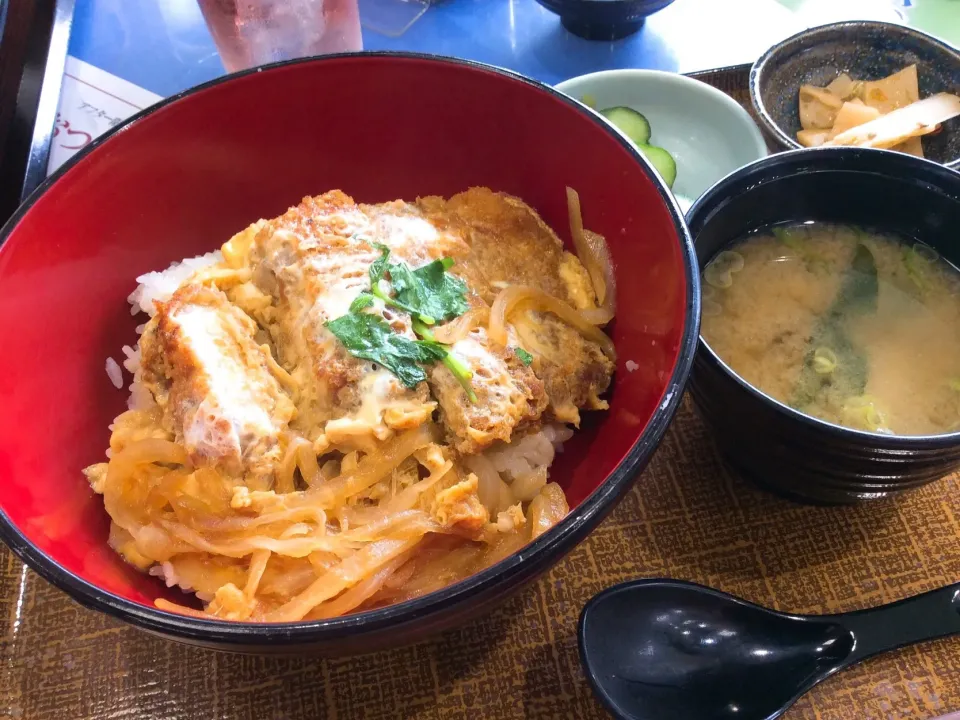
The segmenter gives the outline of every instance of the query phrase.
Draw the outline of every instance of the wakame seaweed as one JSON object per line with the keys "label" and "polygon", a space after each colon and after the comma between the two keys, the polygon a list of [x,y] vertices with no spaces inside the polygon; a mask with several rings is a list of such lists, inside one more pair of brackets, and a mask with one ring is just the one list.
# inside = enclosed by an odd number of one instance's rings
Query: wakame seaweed
{"label": "wakame seaweed", "polygon": [[[879,288],[876,261],[870,249],[862,243],[858,243],[854,256],[842,279],[839,291],[831,306],[817,325],[809,342],[799,380],[790,405],[800,411],[813,402],[822,390],[829,387],[845,397],[862,395],[866,386],[868,374],[868,362],[863,352],[852,343],[846,331],[847,320],[854,315],[864,315],[877,312]],[[827,374],[817,373],[814,367],[814,356],[817,348],[829,348],[837,356],[837,366],[843,371]]]}

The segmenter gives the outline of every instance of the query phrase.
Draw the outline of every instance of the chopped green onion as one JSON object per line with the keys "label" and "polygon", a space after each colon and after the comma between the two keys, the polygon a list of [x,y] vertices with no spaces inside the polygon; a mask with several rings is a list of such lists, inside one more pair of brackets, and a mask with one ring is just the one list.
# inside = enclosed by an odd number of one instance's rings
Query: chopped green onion
{"label": "chopped green onion", "polygon": [[464,390],[469,400],[473,403],[477,403],[477,397],[470,382],[473,376],[472,371],[450,351],[449,347],[436,341],[433,332],[415,317],[412,321],[412,328],[416,334],[425,340],[435,344],[438,348],[442,348],[445,354],[441,362],[447,367]]}
{"label": "chopped green onion", "polygon": [[528,366],[532,363],[534,358],[533,355],[528,352],[522,348],[516,347],[514,351],[516,355],[524,365]]}
{"label": "chopped green onion", "polygon": [[838,366],[838,360],[837,356],[831,349],[824,347],[819,347],[815,349],[813,357],[813,368],[816,373],[823,375],[832,374]]}

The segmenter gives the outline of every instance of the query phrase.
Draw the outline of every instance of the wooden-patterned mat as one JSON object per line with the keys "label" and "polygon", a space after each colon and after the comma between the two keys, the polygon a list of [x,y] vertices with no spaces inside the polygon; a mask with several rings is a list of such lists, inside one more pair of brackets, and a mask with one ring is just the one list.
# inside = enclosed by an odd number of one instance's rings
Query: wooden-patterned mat
{"label": "wooden-patterned mat", "polygon": [[[579,668],[575,632],[579,610],[593,594],[614,583],[638,577],[665,576],[704,583],[778,609],[798,613],[840,612],[888,602],[960,579],[960,481],[954,476],[901,497],[853,507],[823,508],[796,505],[753,488],[726,472],[688,399],[650,465],[620,506],[588,539],[552,571],[489,616],[433,640],[395,651],[336,660],[234,656],[187,647],[149,636],[77,605],[25,568],[6,549],[0,550],[0,612],[5,622],[0,643],[0,718],[34,720],[239,718],[253,720],[432,718],[606,718]],[[784,715],[787,720],[922,720],[960,709],[960,639],[928,643],[869,661],[821,684]],[[744,71],[740,67],[702,77],[743,100]]]}

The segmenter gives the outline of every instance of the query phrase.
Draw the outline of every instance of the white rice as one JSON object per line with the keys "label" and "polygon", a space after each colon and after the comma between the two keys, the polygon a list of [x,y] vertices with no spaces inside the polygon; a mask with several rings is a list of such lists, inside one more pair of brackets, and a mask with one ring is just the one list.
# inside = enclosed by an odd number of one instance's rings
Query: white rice
{"label": "white rice", "polygon": [[[530,434],[509,443],[500,442],[484,453],[465,457],[464,463],[478,478],[478,493],[481,502],[491,514],[502,508],[505,501],[502,488],[505,482],[509,487],[512,498],[509,503],[520,501],[525,502],[533,500],[548,479],[550,467],[557,453],[562,452],[562,444],[573,435],[573,431],[561,424],[543,426],[538,432]],[[510,512],[499,512],[496,522],[503,532],[512,528],[516,518],[511,519]],[[547,473],[538,472],[545,469]]]}
{"label": "white rice", "polygon": [[553,461],[557,452],[561,450],[563,442],[573,436],[573,430],[562,425],[546,425],[539,432],[527,435],[517,441],[487,451],[484,455],[492,464],[495,470],[508,481],[524,476],[541,467],[549,467]]}
{"label": "white rice", "polygon": [[[166,270],[147,273],[137,278],[138,286],[128,298],[133,316],[141,311],[152,317],[155,313],[155,302],[167,302],[175,290],[187,279],[197,271],[222,261],[222,255],[219,250],[199,256],[172,263]],[[123,368],[133,376],[128,403],[129,409],[146,409],[154,403],[151,393],[142,385],[140,374],[140,347],[136,346],[123,346],[122,350],[124,355]],[[123,377],[120,368],[112,358],[107,358],[107,372],[114,385],[119,388],[123,386]],[[135,328],[138,335],[142,334],[146,324],[140,324]]]}
{"label": "white rice", "polygon": [[631,360],[627,360],[625,364],[627,370],[632,373],[639,368],[639,364]]}
{"label": "white rice", "polygon": [[563,444],[574,435],[574,430],[562,424],[555,424],[543,427],[542,432],[552,443],[557,453],[563,453]]}
{"label": "white rice", "polygon": [[123,365],[131,374],[136,372],[140,364],[140,351],[139,346],[133,347],[126,345],[121,348],[125,358],[123,361]]}
{"label": "white rice", "polygon": [[146,313],[152,317],[155,312],[154,302],[158,301],[162,302],[167,301],[176,289],[195,272],[199,270],[222,261],[222,255],[219,250],[192,258],[187,258],[180,262],[174,262],[166,270],[147,273],[137,278],[138,286],[134,292],[128,297],[128,301],[131,305],[131,314],[142,312]]}
{"label": "white rice", "polygon": [[105,365],[106,372],[111,382],[117,389],[121,389],[123,386],[123,375],[119,365],[117,363],[112,357],[107,357]]}
{"label": "white rice", "polygon": [[123,363],[124,368],[133,375],[133,382],[130,386],[130,396],[128,400],[128,408],[132,410],[145,410],[154,404],[154,400],[150,392],[142,385],[140,369],[140,347],[123,346],[122,350],[125,356]]}
{"label": "white rice", "polygon": [[169,562],[164,562],[151,566],[148,571],[149,575],[161,578],[165,583],[168,588],[178,587],[183,591],[189,593],[194,593],[202,602],[208,602],[213,599],[213,594],[194,591],[192,587],[182,581],[172,564]]}
{"label": "white rice", "polygon": [[[149,575],[162,578],[168,587],[173,587],[179,585],[179,578],[174,568],[170,562],[163,562],[162,564],[154,565],[149,568],[148,573]],[[190,588],[183,588],[187,590]]]}

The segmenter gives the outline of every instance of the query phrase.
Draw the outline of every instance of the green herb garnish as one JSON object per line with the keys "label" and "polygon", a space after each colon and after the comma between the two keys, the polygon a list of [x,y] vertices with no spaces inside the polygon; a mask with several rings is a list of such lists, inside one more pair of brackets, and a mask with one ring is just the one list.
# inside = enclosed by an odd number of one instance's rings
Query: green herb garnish
{"label": "green herb garnish", "polygon": [[[476,402],[477,398],[470,384],[473,373],[464,363],[451,353],[448,347],[436,341],[428,326],[461,315],[470,308],[466,299],[467,287],[462,280],[446,272],[455,262],[450,258],[442,258],[412,271],[405,263],[389,263],[390,248],[378,243],[371,244],[382,253],[368,268],[372,291],[360,293],[350,305],[348,314],[324,324],[353,356],[378,363],[392,372],[410,389],[427,379],[424,366],[440,361],[450,370],[463,388],[471,402]],[[412,340],[394,331],[379,314],[362,312],[373,305],[376,297],[387,305],[410,314],[414,332],[420,339]],[[394,293],[391,297],[380,284],[388,273]]]}
{"label": "green herb garnish", "polygon": [[353,356],[380,364],[397,376],[406,387],[413,388],[427,379],[423,365],[430,364],[444,359],[449,353],[437,343],[410,339],[393,331],[389,324],[379,316],[371,313],[352,312],[324,324]]}
{"label": "green herb garnish", "polygon": [[355,298],[349,307],[349,311],[352,313],[357,313],[364,309],[373,305],[374,303],[374,297],[371,293],[363,292]]}
{"label": "green herb garnish", "polygon": [[389,296],[383,289],[380,283],[383,279],[390,266],[388,259],[391,251],[388,247],[379,243],[370,243],[377,249],[381,251],[381,256],[370,265],[369,272],[372,294],[388,305],[406,312],[415,317],[419,317],[422,322],[428,325],[435,324],[435,319],[428,315],[420,315],[417,309],[405,304],[399,300]]}
{"label": "green herb garnish", "polygon": [[431,330],[414,318],[412,325],[414,332],[419,336],[423,338],[423,342],[431,343],[443,351],[444,355],[441,360],[450,371],[464,390],[470,402],[477,402],[477,398],[470,382],[473,376],[472,371],[443,345],[437,342]]}
{"label": "green herb garnish", "polygon": [[773,227],[772,232],[777,240],[798,254],[804,261],[809,271],[814,272],[819,272],[828,269],[828,263],[822,255],[811,248],[807,247],[804,242],[797,233],[788,228],[780,227]]}
{"label": "green herb garnish", "polygon": [[440,322],[460,316],[469,310],[469,304],[466,299],[467,287],[462,280],[446,271],[455,264],[452,258],[443,258],[411,271],[404,263],[390,264],[389,271],[396,298],[405,305],[415,308],[421,317],[425,315]]}
{"label": "green herb garnish", "polygon": [[796,235],[786,228],[782,227],[775,227],[771,230],[777,240],[799,254],[804,255],[804,250],[803,243]]}
{"label": "green herb garnish", "polygon": [[524,365],[529,366],[533,361],[533,355],[528,352],[522,348],[518,347],[514,347],[514,351],[516,355]]}
{"label": "green herb garnish", "polygon": [[925,292],[928,288],[929,284],[926,273],[928,265],[928,261],[918,252],[915,247],[909,247],[902,250],[904,265],[906,269],[908,276],[921,293]]}
{"label": "green herb garnish", "polygon": [[[467,285],[459,278],[445,271],[455,264],[452,258],[442,258],[414,270],[403,262],[389,263],[390,248],[375,242],[374,247],[381,251],[381,255],[371,266],[369,271],[372,292],[387,304],[406,312],[428,326],[462,315],[470,308],[466,299]],[[380,283],[388,273],[394,292],[392,298],[383,290]]]}

